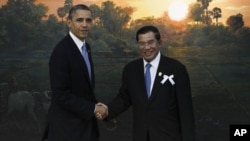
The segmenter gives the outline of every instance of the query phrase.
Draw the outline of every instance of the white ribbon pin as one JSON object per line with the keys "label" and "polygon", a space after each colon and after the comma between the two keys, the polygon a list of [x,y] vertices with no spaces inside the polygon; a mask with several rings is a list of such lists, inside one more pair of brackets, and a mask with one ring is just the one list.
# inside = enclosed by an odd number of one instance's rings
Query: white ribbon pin
{"label": "white ribbon pin", "polygon": [[[174,77],[173,73],[172,75],[168,76],[167,75],[163,75],[163,81],[162,79],[161,84],[164,84],[168,79],[173,86],[175,83],[173,79]],[[162,76],[162,74],[163,73],[159,72],[159,76]]]}

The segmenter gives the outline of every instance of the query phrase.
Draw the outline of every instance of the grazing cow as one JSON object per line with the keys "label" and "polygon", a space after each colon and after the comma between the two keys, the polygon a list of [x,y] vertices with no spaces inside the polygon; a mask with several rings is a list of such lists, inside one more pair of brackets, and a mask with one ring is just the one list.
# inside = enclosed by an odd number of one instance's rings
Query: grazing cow
{"label": "grazing cow", "polygon": [[[8,98],[8,110],[6,116],[7,118],[11,116],[16,127],[20,129],[22,129],[21,128],[15,117],[10,115],[14,113],[12,112],[24,112],[26,107],[28,114],[36,124],[39,134],[41,132],[41,128],[40,123],[37,117],[35,110],[35,106],[37,99],[36,97],[38,97],[42,103],[42,106],[43,110],[47,110],[48,105],[50,104],[49,97],[47,91],[43,92],[44,93],[36,92],[31,92],[33,93],[26,91],[18,91],[18,92],[10,94]],[[42,99],[43,98],[45,99]]]}

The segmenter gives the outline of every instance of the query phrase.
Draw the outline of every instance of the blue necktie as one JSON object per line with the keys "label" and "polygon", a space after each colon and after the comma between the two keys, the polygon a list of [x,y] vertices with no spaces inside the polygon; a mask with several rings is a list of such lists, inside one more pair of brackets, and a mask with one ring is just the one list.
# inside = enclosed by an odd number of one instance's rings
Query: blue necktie
{"label": "blue necktie", "polygon": [[147,93],[148,99],[150,97],[150,93],[151,81],[151,77],[150,70],[151,64],[148,63],[146,66],[145,80]]}
{"label": "blue necktie", "polygon": [[82,49],[82,55],[84,59],[87,66],[89,77],[91,81],[91,68],[89,58],[87,49],[85,45],[86,44],[83,44]]}

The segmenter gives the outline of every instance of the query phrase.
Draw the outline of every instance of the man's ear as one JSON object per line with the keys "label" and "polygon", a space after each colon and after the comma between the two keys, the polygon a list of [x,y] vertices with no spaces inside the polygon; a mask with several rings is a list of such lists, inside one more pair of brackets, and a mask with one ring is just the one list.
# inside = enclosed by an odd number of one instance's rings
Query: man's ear
{"label": "man's ear", "polygon": [[158,43],[161,45],[162,44],[162,40],[160,39],[159,41],[158,39]]}
{"label": "man's ear", "polygon": [[72,20],[68,19],[67,18],[67,22],[66,22],[69,29],[71,28]]}

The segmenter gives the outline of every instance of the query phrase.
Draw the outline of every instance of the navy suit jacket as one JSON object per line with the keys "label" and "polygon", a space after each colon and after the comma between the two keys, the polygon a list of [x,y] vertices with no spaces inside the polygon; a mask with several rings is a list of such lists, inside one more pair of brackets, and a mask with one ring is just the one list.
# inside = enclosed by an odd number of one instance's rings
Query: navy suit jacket
{"label": "navy suit jacket", "polygon": [[50,80],[52,92],[52,98],[51,105],[48,112],[48,127],[45,133],[46,136],[46,133],[50,141],[95,141],[99,138],[99,133],[98,129],[97,122],[94,116],[94,112],[95,104],[97,101],[94,94],[95,80],[94,70],[92,61],[91,57],[89,44],[86,44],[89,53],[89,57],[91,66],[92,74],[91,81],[89,78],[86,65],[84,60],[78,48],[72,39],[69,34],[57,44],[52,53],[50,59],[49,67],[50,75]]}
{"label": "navy suit jacket", "polygon": [[[156,75],[154,84],[152,90],[150,99],[147,98],[144,76],[144,72],[143,59],[139,59],[131,62],[124,67],[122,78],[122,84],[118,94],[108,105],[109,109],[109,115],[107,119],[112,119],[121,113],[126,110],[131,106],[133,111],[133,141],[146,141],[149,134],[150,141],[194,141],[194,120],[190,84],[189,77],[187,72],[185,66],[176,60],[161,55],[160,61]],[[176,84],[172,84],[168,79],[163,85],[161,82],[163,79],[163,74],[168,76],[172,75],[174,76],[173,80]],[[161,72],[161,76],[159,75]]]}

